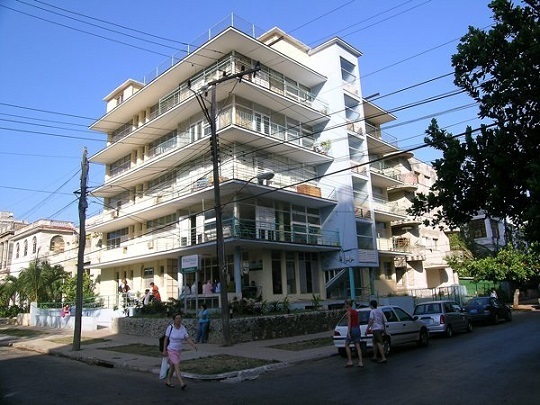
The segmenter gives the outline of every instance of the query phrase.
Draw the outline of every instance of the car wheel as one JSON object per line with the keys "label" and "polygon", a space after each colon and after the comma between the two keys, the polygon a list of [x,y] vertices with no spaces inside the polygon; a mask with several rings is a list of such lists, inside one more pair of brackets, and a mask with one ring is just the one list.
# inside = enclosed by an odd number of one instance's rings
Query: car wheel
{"label": "car wheel", "polygon": [[473,326],[472,321],[469,320],[467,324],[467,332],[472,332],[473,330]]}
{"label": "car wheel", "polygon": [[338,348],[338,352],[341,357],[346,358],[347,356],[345,348]]}
{"label": "car wheel", "polygon": [[429,338],[428,333],[426,329],[421,329],[418,341],[417,342],[418,346],[423,347],[424,347],[428,345],[428,340]]}
{"label": "car wheel", "polygon": [[388,356],[391,350],[391,343],[390,338],[386,337],[383,342],[383,349],[386,357],[387,356]]}
{"label": "car wheel", "polygon": [[448,325],[445,331],[445,335],[447,338],[451,338],[453,335],[453,330],[451,325]]}
{"label": "car wheel", "polygon": [[500,319],[498,314],[496,313],[494,317],[493,322],[496,326],[497,325],[500,323]]}
{"label": "car wheel", "polygon": [[511,322],[513,318],[512,311],[511,313],[510,309],[505,318],[505,319],[507,322]]}

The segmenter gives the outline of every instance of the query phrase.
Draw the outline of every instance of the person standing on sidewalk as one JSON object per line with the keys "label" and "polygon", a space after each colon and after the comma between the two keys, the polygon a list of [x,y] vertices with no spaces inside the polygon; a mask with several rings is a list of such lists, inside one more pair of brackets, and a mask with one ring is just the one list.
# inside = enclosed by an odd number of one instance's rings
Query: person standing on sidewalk
{"label": "person standing on sidewalk", "polygon": [[175,314],[173,317],[173,323],[166,328],[163,353],[163,357],[168,356],[170,365],[168,375],[167,373],[166,387],[174,388],[172,382],[172,378],[175,372],[180,384],[182,391],[188,386],[184,382],[180,370],[180,359],[183,346],[183,341],[187,342],[197,351],[198,348],[196,344],[189,335],[186,328],[182,324],[182,319],[181,314]]}
{"label": "person standing on sidewalk", "polygon": [[198,314],[198,330],[196,340],[197,343],[206,343],[208,337],[209,327],[209,312],[205,303],[201,303],[200,308]]}
{"label": "person standing on sidewalk", "polygon": [[358,317],[358,312],[352,306],[352,300],[349,299],[345,301],[345,308],[347,311],[347,317],[348,331],[347,336],[345,342],[345,348],[347,355],[348,361],[345,367],[349,368],[353,366],[350,344],[353,343],[357,351],[358,357],[358,367],[363,367],[362,354],[360,344],[361,334]]}
{"label": "person standing on sidewalk", "polygon": [[[372,333],[373,345],[373,356],[372,361],[380,363],[386,363],[387,361],[384,351],[383,343],[384,335],[386,328],[386,318],[382,310],[378,308],[377,300],[371,300],[370,305],[371,309],[366,334]],[[377,355],[378,351],[380,353],[381,359],[377,361]]]}

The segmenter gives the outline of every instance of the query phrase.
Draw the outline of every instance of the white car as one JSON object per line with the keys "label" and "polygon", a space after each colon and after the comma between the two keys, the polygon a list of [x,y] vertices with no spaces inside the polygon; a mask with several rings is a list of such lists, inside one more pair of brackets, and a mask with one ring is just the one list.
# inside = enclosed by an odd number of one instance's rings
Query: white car
{"label": "white car", "polygon": [[[384,343],[384,348],[385,354],[390,353],[392,347],[400,344],[415,343],[421,347],[425,347],[428,343],[429,335],[428,330],[425,324],[415,319],[401,307],[389,305],[379,307],[383,312],[386,318],[386,333]],[[367,326],[371,309],[369,308],[357,308],[361,332],[361,343],[362,349],[372,350],[372,334],[366,335]],[[347,334],[347,319],[345,314],[335,327],[333,339],[335,347],[337,348],[340,355],[346,357],[345,346],[345,341]],[[351,349],[354,349],[354,344],[351,344]]]}

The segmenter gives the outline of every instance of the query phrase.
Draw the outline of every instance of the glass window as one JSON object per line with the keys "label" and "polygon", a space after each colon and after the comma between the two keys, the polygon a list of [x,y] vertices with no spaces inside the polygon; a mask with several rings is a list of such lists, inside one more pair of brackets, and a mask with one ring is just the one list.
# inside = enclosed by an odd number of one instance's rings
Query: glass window
{"label": "glass window", "polygon": [[297,292],[296,283],[296,265],[295,254],[291,252],[286,252],[286,266],[287,288],[287,294],[294,294]]}
{"label": "glass window", "polygon": [[485,224],[483,219],[475,219],[477,220],[472,220],[469,224],[469,229],[470,235],[474,238],[482,238],[487,237],[487,234]]}
{"label": "glass window", "polygon": [[400,308],[396,307],[394,309],[400,321],[412,321],[413,319],[410,315]]}
{"label": "glass window", "polygon": [[283,294],[282,281],[281,255],[281,252],[277,251],[272,251],[272,285],[274,294]]}

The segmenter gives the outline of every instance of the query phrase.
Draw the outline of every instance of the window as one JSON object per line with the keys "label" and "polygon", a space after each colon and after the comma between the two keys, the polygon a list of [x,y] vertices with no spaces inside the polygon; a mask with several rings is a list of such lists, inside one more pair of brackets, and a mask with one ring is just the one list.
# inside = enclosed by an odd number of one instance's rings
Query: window
{"label": "window", "polygon": [[26,239],[24,242],[24,251],[23,255],[26,256],[28,255],[28,242]]}
{"label": "window", "polygon": [[254,113],[255,126],[255,130],[260,133],[267,135],[271,134],[270,133],[270,118],[267,116],[263,115],[259,113]]}
{"label": "window", "polygon": [[114,162],[110,165],[110,176],[114,176],[119,174],[130,169],[131,165],[131,154],[129,154]]}
{"label": "window", "polygon": [[20,256],[20,245],[18,242],[16,245],[16,258],[19,258]]}
{"label": "window", "polygon": [[36,254],[37,252],[37,238],[34,236],[32,240],[32,254]]}
{"label": "window", "polygon": [[392,270],[392,263],[390,262],[382,262],[383,265],[385,277],[387,280],[391,280],[393,271]]}
{"label": "window", "polygon": [[272,282],[273,294],[283,294],[282,281],[281,257],[281,251],[272,251]]}
{"label": "window", "polygon": [[145,268],[143,274],[145,288],[150,288],[150,283],[154,281],[154,269],[152,268]]}
{"label": "window", "polygon": [[355,69],[355,65],[352,63],[348,61],[343,58],[340,58],[341,67],[342,75],[342,80],[347,83],[350,84],[354,83],[356,81],[356,77],[354,73]]}
{"label": "window", "polygon": [[286,252],[286,266],[287,288],[287,294],[296,294],[297,290],[296,285],[296,260],[294,252]]}
{"label": "window", "polygon": [[490,226],[492,234],[492,237],[495,239],[499,239],[500,237],[498,225],[498,222],[494,220],[490,219]]}
{"label": "window", "polygon": [[108,233],[107,234],[107,249],[111,249],[115,248],[120,247],[121,242],[122,242],[128,239],[128,228],[124,228]]}
{"label": "window", "polygon": [[56,236],[55,236],[51,239],[50,244],[49,250],[55,253],[63,253],[65,248],[64,243],[63,237],[59,235],[58,235]]}
{"label": "window", "polygon": [[299,260],[299,265],[300,287],[300,293],[318,293],[320,289],[319,288],[319,269],[317,255],[316,253],[308,253],[298,252]]}
{"label": "window", "polygon": [[473,220],[469,223],[469,227],[470,235],[474,238],[480,238],[487,237],[486,229],[484,221],[484,219],[475,219],[477,220]]}
{"label": "window", "polygon": [[174,228],[177,222],[177,215],[178,214],[174,213],[169,215],[158,218],[153,220],[147,221],[147,232],[156,231],[162,231],[169,230]]}

